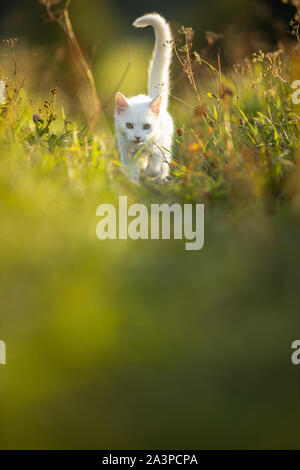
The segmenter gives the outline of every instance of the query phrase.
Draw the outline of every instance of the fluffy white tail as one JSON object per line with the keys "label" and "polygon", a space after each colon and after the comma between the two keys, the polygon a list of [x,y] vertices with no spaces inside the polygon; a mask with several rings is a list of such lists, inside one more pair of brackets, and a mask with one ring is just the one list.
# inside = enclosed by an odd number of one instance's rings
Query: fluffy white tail
{"label": "fluffy white tail", "polygon": [[145,15],[137,19],[133,24],[133,26],[138,27],[152,26],[154,28],[156,40],[152,58],[150,64],[149,70],[148,93],[149,97],[154,98],[158,95],[161,95],[163,104],[167,107],[167,103],[169,94],[169,70],[172,52],[172,35],[168,24],[163,17],[156,13]]}

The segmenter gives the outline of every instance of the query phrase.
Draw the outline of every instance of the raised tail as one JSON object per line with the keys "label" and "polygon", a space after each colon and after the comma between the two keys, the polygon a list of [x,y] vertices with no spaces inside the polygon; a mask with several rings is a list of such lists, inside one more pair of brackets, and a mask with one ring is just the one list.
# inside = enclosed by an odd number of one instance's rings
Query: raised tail
{"label": "raised tail", "polygon": [[167,103],[169,94],[169,69],[171,61],[172,51],[172,37],[169,25],[168,24],[163,17],[156,13],[145,15],[137,19],[133,24],[133,26],[138,27],[152,26],[154,28],[156,40],[152,58],[150,64],[149,70],[148,93],[149,97],[154,98],[159,95],[161,95],[163,104],[167,107]]}

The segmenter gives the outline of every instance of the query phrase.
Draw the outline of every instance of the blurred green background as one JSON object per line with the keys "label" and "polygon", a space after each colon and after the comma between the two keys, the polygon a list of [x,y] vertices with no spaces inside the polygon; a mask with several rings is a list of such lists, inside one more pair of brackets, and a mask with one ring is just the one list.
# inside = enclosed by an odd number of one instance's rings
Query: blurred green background
{"label": "blurred green background", "polygon": [[[119,194],[127,194],[130,202],[172,202],[175,198],[165,190],[131,187],[119,176],[113,178],[99,166],[70,163],[77,176],[54,163],[50,152],[38,144],[25,146],[17,141],[20,131],[7,128],[1,118],[0,184],[0,316],[0,338],[7,344],[7,366],[0,366],[0,448],[5,449],[59,448],[84,449],[133,449],[300,448],[300,369],[291,364],[291,343],[300,336],[300,244],[299,202],[289,209],[278,201],[267,211],[259,202],[239,199],[232,204],[208,203],[206,210],[205,247],[201,252],[186,252],[182,241],[120,241],[102,242],[96,239],[96,207],[103,202],[117,203]],[[211,30],[224,34],[224,41],[211,52],[212,57],[221,48],[225,68],[256,50],[276,48],[277,42],[287,40],[287,25],[294,11],[278,1],[228,0],[188,2],[81,1],[72,0],[70,11],[74,29],[87,56],[92,58],[97,86],[102,103],[109,99],[131,57],[132,65],[122,85],[122,91],[129,94],[143,91],[146,85],[146,66],[153,44],[152,31],[136,31],[130,26],[135,17],[149,10],[158,10],[170,20],[175,31],[182,24],[194,26],[198,48],[205,48],[204,31]],[[43,9],[34,1],[7,4],[1,15],[1,39],[18,36],[20,40],[16,52],[19,78],[26,77],[26,91],[31,107],[26,113],[36,110],[51,87],[58,86],[60,100],[73,118],[84,119],[74,101],[74,93],[80,85],[70,64],[65,38],[57,25],[42,22]],[[102,132],[101,151],[117,156],[107,130]],[[13,69],[5,50],[1,54],[1,72]],[[195,193],[187,193],[178,201],[204,202]],[[107,112],[110,127],[112,120],[111,102]],[[179,73],[174,62],[174,78]]]}

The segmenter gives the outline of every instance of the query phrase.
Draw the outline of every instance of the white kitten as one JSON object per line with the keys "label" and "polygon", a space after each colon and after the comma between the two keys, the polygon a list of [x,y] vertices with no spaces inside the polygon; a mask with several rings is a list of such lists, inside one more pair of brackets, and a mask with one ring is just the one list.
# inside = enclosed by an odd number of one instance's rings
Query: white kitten
{"label": "white kitten", "polygon": [[172,38],[169,26],[161,16],[155,13],[145,15],[139,18],[132,24],[136,27],[144,27],[151,25],[154,29],[156,38],[153,56],[150,64],[149,71],[148,96],[142,95],[127,98],[119,91],[116,96],[115,122],[119,152],[123,170],[132,181],[138,182],[141,169],[146,176],[163,180],[167,179],[169,172],[169,163],[171,159],[172,136],[174,128],[172,119],[167,110],[169,90],[169,70],[172,52],[171,42]]}

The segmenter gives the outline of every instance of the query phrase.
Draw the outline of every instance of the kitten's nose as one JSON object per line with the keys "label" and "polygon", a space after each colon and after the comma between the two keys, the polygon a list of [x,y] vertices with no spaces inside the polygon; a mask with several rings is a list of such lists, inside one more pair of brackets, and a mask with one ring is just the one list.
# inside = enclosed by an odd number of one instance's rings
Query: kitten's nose
{"label": "kitten's nose", "polygon": [[135,137],[137,142],[139,142],[141,138],[142,137],[136,136]]}

